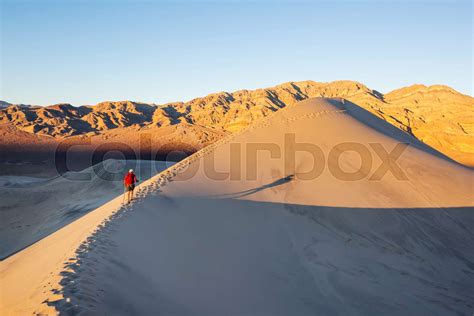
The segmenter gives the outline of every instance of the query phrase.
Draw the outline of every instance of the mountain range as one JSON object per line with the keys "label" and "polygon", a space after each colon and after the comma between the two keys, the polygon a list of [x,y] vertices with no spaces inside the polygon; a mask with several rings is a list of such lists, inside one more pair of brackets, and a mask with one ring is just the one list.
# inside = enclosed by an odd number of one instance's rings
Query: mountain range
{"label": "mountain range", "polygon": [[474,98],[460,93],[449,87],[441,85],[414,85],[383,94],[356,81],[336,81],[328,83],[303,81],[285,83],[271,88],[217,93],[185,102],[177,102],[160,105],[128,101],[109,102],[77,107],[67,104],[58,104],[46,106],[13,105],[1,100],[0,113],[0,149],[17,153],[29,150],[52,151],[60,144],[101,146],[110,150],[119,142],[136,151],[145,150],[165,154],[174,151],[193,152],[272,113],[303,100],[315,97],[344,98],[358,105],[413,136],[451,158],[465,165],[474,166],[474,149],[473,142],[474,126],[472,118]]}

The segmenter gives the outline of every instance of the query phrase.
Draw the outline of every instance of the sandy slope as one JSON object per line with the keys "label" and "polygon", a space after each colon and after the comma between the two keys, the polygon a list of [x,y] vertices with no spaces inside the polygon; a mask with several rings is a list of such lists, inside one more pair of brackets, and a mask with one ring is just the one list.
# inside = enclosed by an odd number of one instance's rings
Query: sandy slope
{"label": "sandy slope", "polygon": [[51,304],[65,314],[80,312],[88,314],[139,315],[386,315],[452,315],[469,313],[474,305],[473,289],[474,252],[470,227],[474,224],[472,209],[462,208],[438,209],[434,208],[398,209],[326,207],[232,199],[174,198],[160,195],[149,197],[95,236],[89,245],[80,249],[77,261],[72,261],[61,282],[64,299]]}
{"label": "sandy slope", "polygon": [[4,176],[0,176],[0,215],[2,219],[0,223],[0,260],[17,251],[48,235],[108,201],[123,192],[122,181],[123,174],[130,168],[135,169],[140,180],[145,180],[172,164],[163,162],[107,160],[77,173],[72,172],[50,179]]}
{"label": "sandy slope", "polygon": [[[213,176],[212,168],[204,168],[204,160],[200,160],[200,167],[192,178],[185,181],[178,181],[188,177],[187,173],[180,174],[174,182],[166,187],[166,193],[171,194],[197,196],[241,197],[254,200],[311,205],[359,207],[438,207],[467,206],[472,203],[472,171],[454,162],[407,134],[402,132],[357,106],[347,101],[343,104],[335,100],[324,101],[315,99],[298,103],[295,107],[282,110],[264,124],[235,137],[231,142],[219,147],[212,153],[215,172],[230,172],[231,159],[230,148],[232,143],[241,144],[241,171],[237,180],[231,180],[227,174],[228,181],[215,181],[209,178]],[[368,175],[356,181],[347,181],[336,178],[330,170],[329,158],[331,150],[339,144],[348,142],[360,144],[367,149],[372,162],[365,171]],[[284,149],[285,145],[285,134],[295,135],[295,142],[317,144],[322,151],[324,161],[318,160],[317,164],[323,167],[322,175],[313,179],[301,180],[301,176],[313,167],[313,159],[309,154],[296,150],[294,168],[285,169]],[[369,144],[379,144],[388,152],[392,151],[399,142],[410,144],[396,161],[408,179],[398,181],[390,171],[380,180],[370,179],[381,164],[381,159]],[[270,144],[277,147],[281,152],[281,158],[270,158],[269,152],[264,150],[258,153],[256,180],[246,178],[246,172],[255,167],[247,164],[246,158],[252,155],[244,144],[255,144],[255,143]],[[348,151],[339,158],[340,166],[343,171],[351,173],[358,171],[361,165],[358,153]],[[291,181],[285,181],[286,177],[294,175],[295,179]],[[251,194],[246,194],[247,190],[256,190]],[[269,186],[267,191],[260,189]]]}
{"label": "sandy slope", "polygon": [[[472,246],[472,172],[349,102],[341,103],[337,100],[312,99],[282,111],[242,133],[207,148],[142,185],[142,198],[129,208],[120,208],[120,198],[115,199],[1,263],[2,307],[4,314],[51,311],[122,314],[148,313],[217,315],[222,314],[281,314],[285,315],[330,314],[449,314],[469,312],[473,305],[474,250]],[[369,180],[367,176],[355,181],[343,181],[334,177],[326,163],[322,174],[315,179],[303,180],[302,175],[313,166],[313,158],[302,152],[296,152],[295,168],[285,167],[285,162],[262,153],[252,165],[242,159],[241,174],[257,165],[257,180],[247,178],[215,180],[206,175],[204,165],[205,155],[213,155],[217,172],[229,171],[231,144],[261,143],[274,145],[282,150],[285,133],[294,133],[297,141],[318,144],[327,160],[331,148],[342,142],[357,142],[372,149],[368,143],[378,143],[389,152],[399,142],[411,143],[397,161],[408,180],[397,180],[389,172],[380,180]],[[347,172],[358,170],[358,158],[348,152],[340,157],[340,166]],[[368,149],[374,163],[368,172],[369,178],[380,163],[379,155]],[[116,216],[110,223],[92,235],[97,226],[117,211]],[[193,177],[184,181],[186,168],[198,170]],[[242,149],[242,158],[249,156]],[[174,180],[163,187],[167,179]]]}

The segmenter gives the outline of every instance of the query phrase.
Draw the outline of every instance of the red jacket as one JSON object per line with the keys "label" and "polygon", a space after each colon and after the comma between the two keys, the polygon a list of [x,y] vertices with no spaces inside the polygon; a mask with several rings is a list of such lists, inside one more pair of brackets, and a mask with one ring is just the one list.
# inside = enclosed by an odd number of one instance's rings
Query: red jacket
{"label": "red jacket", "polygon": [[127,173],[124,178],[124,181],[125,185],[129,185],[134,184],[137,182],[137,179],[134,173]]}

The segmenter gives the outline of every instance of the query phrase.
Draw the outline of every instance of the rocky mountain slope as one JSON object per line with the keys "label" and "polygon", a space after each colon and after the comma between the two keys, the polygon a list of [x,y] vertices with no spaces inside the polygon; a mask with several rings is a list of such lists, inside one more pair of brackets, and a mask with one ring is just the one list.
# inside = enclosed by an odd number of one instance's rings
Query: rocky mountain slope
{"label": "rocky mountain slope", "polygon": [[[232,93],[220,92],[186,102],[178,102],[161,105],[147,104],[128,101],[114,102],[103,102],[96,105],[75,107],[69,104],[60,104],[43,107],[28,107],[13,105],[0,109],[0,123],[34,135],[32,139],[37,140],[38,136],[56,140],[77,143],[88,141],[107,142],[124,142],[133,147],[139,134],[149,133],[156,141],[153,147],[171,146],[174,150],[186,147],[189,152],[213,142],[226,134],[238,131],[254,121],[282,108],[311,97],[341,97],[359,105],[459,162],[468,165],[474,165],[474,157],[472,113],[474,99],[445,86],[432,86],[416,85],[396,90],[384,95],[357,82],[351,81],[338,81],[327,83],[320,83],[311,81],[285,83],[271,88],[252,90],[240,90]],[[4,134],[0,146],[8,142],[14,142],[18,131],[8,136]],[[130,141],[130,137],[135,137],[134,141]]]}

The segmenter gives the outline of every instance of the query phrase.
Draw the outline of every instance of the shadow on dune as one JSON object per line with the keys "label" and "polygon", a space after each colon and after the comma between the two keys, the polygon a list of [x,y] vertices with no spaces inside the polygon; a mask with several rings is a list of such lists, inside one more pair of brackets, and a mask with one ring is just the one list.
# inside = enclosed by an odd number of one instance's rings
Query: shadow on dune
{"label": "shadow on dune", "polygon": [[209,198],[239,198],[251,195],[258,192],[271,188],[279,186],[289,182],[293,180],[294,179],[294,175],[291,175],[284,177],[265,185],[251,189],[246,190],[233,193],[228,193],[219,195],[215,195]]}
{"label": "shadow on dune", "polygon": [[472,207],[438,208],[379,209],[295,205],[232,199],[181,198],[177,199],[155,195],[117,213],[112,220],[76,250],[76,258],[65,263],[61,284],[64,299],[48,303],[64,314],[84,313],[89,314],[142,314],[217,315],[221,314],[244,315],[339,315],[456,314],[469,313],[474,305],[474,282],[473,211]]}
{"label": "shadow on dune", "polygon": [[349,115],[364,124],[387,136],[396,140],[401,143],[407,143],[419,150],[426,152],[444,160],[452,162],[460,165],[466,167],[433,148],[429,146],[417,139],[412,135],[398,128],[379,117],[373,114],[356,104],[345,99],[344,98],[342,103],[339,99],[327,99],[331,104],[341,110],[346,110]]}

